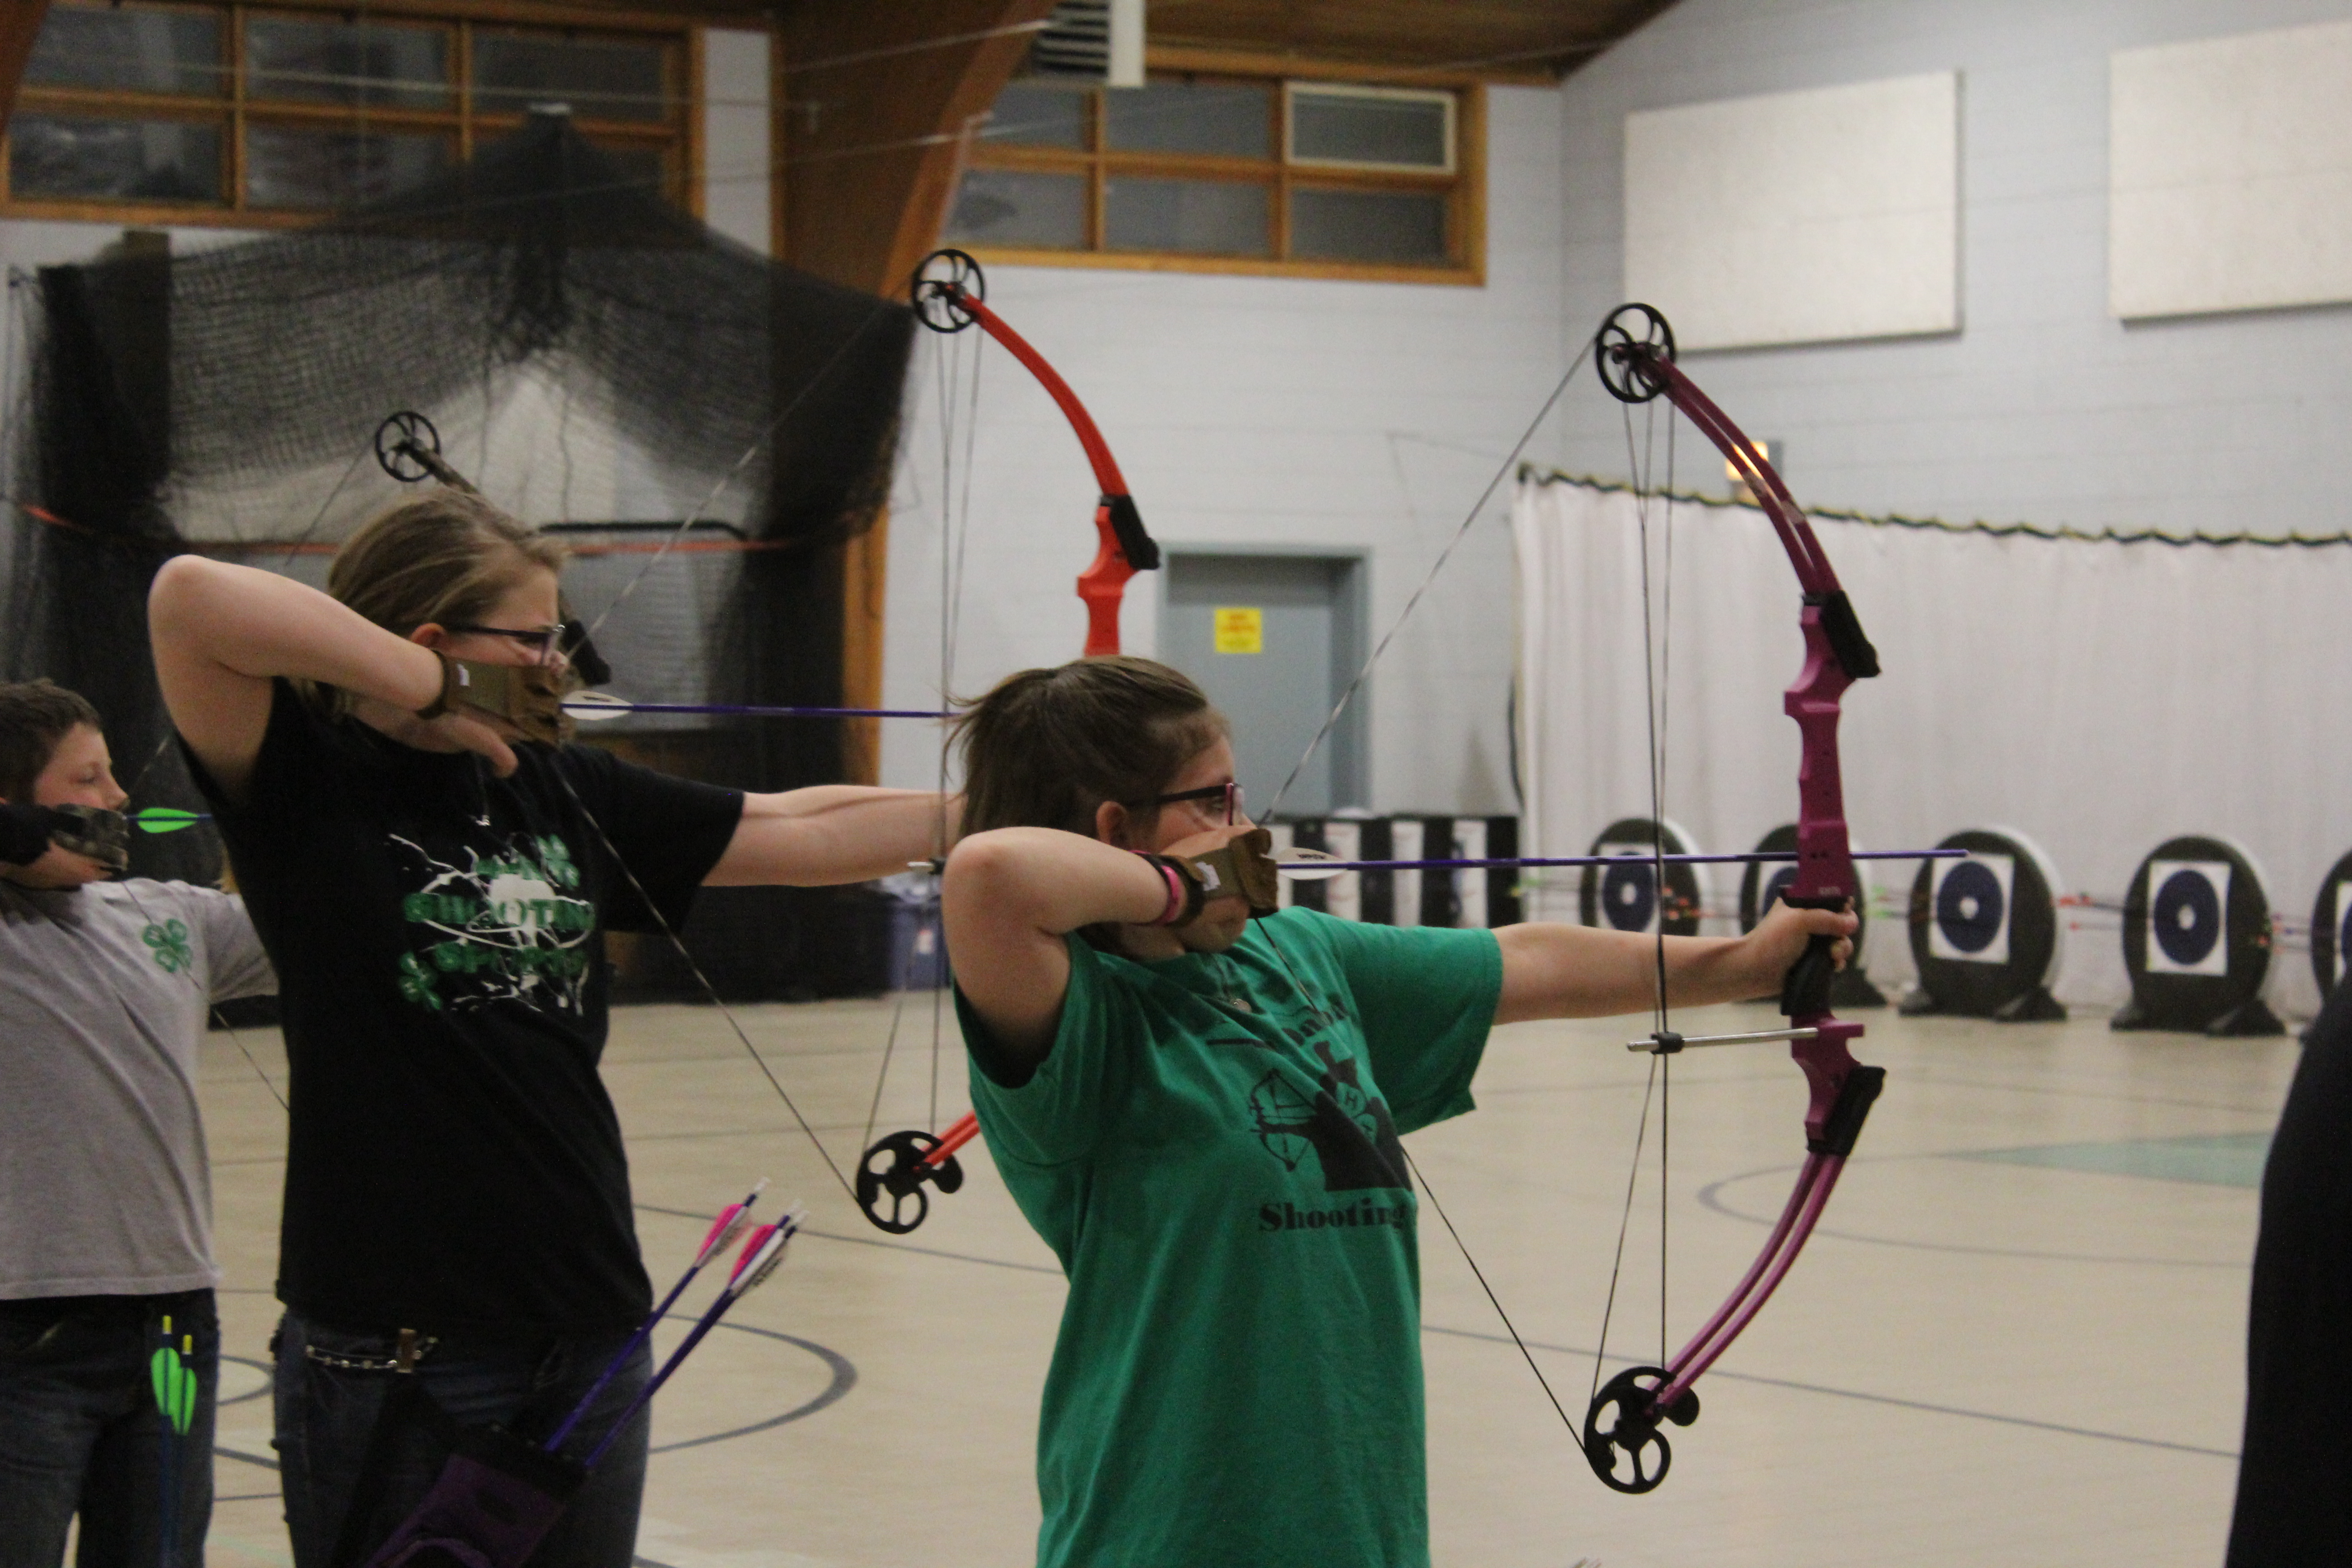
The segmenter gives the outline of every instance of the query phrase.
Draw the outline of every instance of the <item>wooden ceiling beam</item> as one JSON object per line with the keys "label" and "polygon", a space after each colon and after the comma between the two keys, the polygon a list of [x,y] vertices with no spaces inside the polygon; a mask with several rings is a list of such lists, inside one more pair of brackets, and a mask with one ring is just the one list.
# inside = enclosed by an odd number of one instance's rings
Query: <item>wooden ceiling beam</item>
{"label": "wooden ceiling beam", "polygon": [[1055,0],[931,0],[923,5],[803,5],[785,17],[781,31],[772,146],[782,151],[775,253],[810,273],[874,292],[903,297],[908,274],[936,243],[971,135],[1018,65]]}
{"label": "wooden ceiling beam", "polygon": [[13,108],[35,42],[47,12],[48,0],[17,0],[13,4],[0,5],[0,123],[5,123]]}

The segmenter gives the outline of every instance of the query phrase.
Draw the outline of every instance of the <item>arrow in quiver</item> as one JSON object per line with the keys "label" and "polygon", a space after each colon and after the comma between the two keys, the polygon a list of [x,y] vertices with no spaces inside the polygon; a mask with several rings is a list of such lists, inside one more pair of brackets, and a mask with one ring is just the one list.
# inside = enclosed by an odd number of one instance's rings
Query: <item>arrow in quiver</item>
{"label": "arrow in quiver", "polygon": [[2137,868],[2123,905],[2123,954],[2133,989],[2132,999],[2110,1022],[2116,1030],[2153,1029],[2203,1033],[2218,1037],[2262,1037],[2282,1035],[2284,1026],[2260,998],[2273,952],[2271,912],[2260,870],[2242,847],[2223,838],[2188,835],[2167,840]]}
{"label": "arrow in quiver", "polygon": [[1926,861],[1914,879],[1909,911],[1910,943],[1919,976],[1919,987],[1899,1005],[1904,1016],[1947,1014],[2010,1022],[2062,1021],[2067,1014],[2048,990],[2063,955],[2063,932],[2055,900],[2058,874],[2037,846],[2012,829],[1978,829],[1950,834],[1937,847],[1965,849],[1968,858]]}
{"label": "arrow in quiver", "polygon": [[[1886,1006],[1886,996],[1870,981],[1862,964],[1869,925],[1868,907],[1873,890],[1862,861],[1855,862],[1857,887],[1854,912],[1860,921],[1853,937],[1853,957],[1846,968],[1836,973],[1828,1000],[1837,1010]],[[1749,861],[1743,869],[1738,898],[1738,915],[1742,934],[1752,931],[1797,876],[1796,863]],[[1790,824],[1773,829],[1754,846],[1757,854],[1795,854],[1798,845],[1797,825]]]}
{"label": "arrow in quiver", "polygon": [[2352,852],[2348,852],[2335,864],[2321,883],[2313,910],[2310,935],[2310,954],[2315,981],[2323,1002],[2352,966]]}
{"label": "arrow in quiver", "polygon": [[1673,822],[1637,817],[1622,819],[1605,826],[1585,853],[1622,858],[1622,863],[1580,868],[1578,914],[1580,923],[1638,934],[1698,935],[1710,899],[1706,866],[1674,862],[1664,867],[1664,892],[1661,898],[1655,854],[1685,855],[1699,853],[1687,831]]}

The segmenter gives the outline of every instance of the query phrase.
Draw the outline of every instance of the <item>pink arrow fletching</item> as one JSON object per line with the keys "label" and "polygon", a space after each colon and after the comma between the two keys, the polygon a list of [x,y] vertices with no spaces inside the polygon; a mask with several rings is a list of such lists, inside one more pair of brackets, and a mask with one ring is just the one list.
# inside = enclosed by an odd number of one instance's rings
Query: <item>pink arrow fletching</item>
{"label": "pink arrow fletching", "polygon": [[767,1184],[763,1179],[741,1203],[729,1205],[718,1215],[697,1253],[694,1267],[698,1269],[725,1250],[741,1232],[749,1220],[749,1213]]}

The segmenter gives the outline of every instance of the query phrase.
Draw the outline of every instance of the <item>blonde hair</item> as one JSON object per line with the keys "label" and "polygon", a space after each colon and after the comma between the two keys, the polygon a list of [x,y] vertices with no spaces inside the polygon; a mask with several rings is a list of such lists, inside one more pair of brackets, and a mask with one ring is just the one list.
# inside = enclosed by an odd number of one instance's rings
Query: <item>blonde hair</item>
{"label": "blonde hair", "polygon": [[[478,623],[512,589],[535,571],[560,572],[567,554],[560,542],[535,531],[475,495],[445,488],[380,515],[359,530],[337,551],[326,580],[330,595],[378,626],[404,637],[422,625]],[[338,713],[348,712],[352,698],[341,689],[299,682],[306,698]]]}

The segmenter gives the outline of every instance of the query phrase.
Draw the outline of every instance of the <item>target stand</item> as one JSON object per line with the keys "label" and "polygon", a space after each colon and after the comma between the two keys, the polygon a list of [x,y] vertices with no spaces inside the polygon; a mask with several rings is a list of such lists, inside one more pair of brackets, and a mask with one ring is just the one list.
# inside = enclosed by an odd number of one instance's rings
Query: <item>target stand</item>
{"label": "target stand", "polygon": [[2186,835],[2165,841],[2139,865],[2124,902],[2122,942],[2133,997],[2110,1021],[2113,1029],[2195,1032],[2215,1037],[2268,1037],[2284,1034],[2284,1025],[2260,998],[2273,952],[2271,911],[2260,870],[2242,848],[2227,839]]}
{"label": "target stand", "polygon": [[[1860,921],[1853,937],[1853,956],[1845,968],[1835,973],[1829,998],[1832,1007],[1842,1009],[1885,1007],[1886,997],[1870,980],[1864,968],[1864,945],[1869,928],[1868,908],[1873,891],[1863,862],[1854,863],[1858,894],[1854,912]],[[1743,869],[1738,898],[1738,915],[1741,932],[1751,931],[1796,877],[1795,863],[1750,862]],[[1775,828],[1754,847],[1758,854],[1795,854],[1798,845],[1798,827],[1793,823]]]}
{"label": "target stand", "polygon": [[1590,855],[1622,858],[1622,864],[1582,867],[1579,887],[1579,918],[1581,924],[1642,934],[1697,935],[1708,906],[1709,887],[1705,866],[1674,862],[1664,867],[1664,897],[1660,896],[1655,854],[1682,855],[1699,853],[1687,832],[1670,820],[1663,824],[1641,817],[1620,819],[1604,828],[1585,852]]}
{"label": "target stand", "polygon": [[1908,914],[1910,943],[1919,977],[1919,987],[1903,1000],[1897,1010],[1906,1016],[1940,1014],[2014,1022],[2063,1022],[2067,1011],[2048,990],[2063,956],[2063,931],[2055,900],[2056,872],[2041,850],[2021,834],[2007,829],[1975,829],[1951,834],[1937,847],[1968,850],[1968,858],[1924,862],[1914,880]]}

